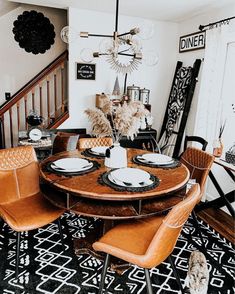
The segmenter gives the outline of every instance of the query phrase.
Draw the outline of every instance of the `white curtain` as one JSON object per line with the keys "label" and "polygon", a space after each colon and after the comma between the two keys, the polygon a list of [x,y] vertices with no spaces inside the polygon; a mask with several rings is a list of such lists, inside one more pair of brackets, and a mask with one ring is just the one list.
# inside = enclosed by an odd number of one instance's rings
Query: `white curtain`
{"label": "white curtain", "polygon": [[227,51],[228,34],[230,30],[229,25],[225,25],[218,28],[207,30],[206,35],[206,45],[203,70],[201,78],[201,83],[198,100],[198,106],[194,134],[204,138],[209,142],[208,150],[212,151],[213,140],[218,138],[219,129],[225,118],[222,115],[222,99],[221,95],[223,83],[225,65],[226,61]]}

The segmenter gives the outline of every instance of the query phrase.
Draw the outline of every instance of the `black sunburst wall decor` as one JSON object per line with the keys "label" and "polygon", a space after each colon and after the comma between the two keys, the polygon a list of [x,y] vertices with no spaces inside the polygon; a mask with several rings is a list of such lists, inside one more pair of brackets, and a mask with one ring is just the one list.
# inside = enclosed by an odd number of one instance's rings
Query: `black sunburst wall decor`
{"label": "black sunburst wall decor", "polygon": [[14,25],[13,30],[15,40],[18,42],[20,47],[25,49],[26,52],[31,52],[34,54],[45,53],[54,43],[55,35],[54,26],[47,17],[44,16],[43,13],[32,10],[33,11],[25,11],[17,17],[13,24]]}

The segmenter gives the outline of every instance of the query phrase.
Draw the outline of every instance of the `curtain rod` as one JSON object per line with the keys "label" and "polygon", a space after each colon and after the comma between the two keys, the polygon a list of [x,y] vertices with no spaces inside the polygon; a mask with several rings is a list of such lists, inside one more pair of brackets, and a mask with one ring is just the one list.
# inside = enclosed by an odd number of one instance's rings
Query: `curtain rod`
{"label": "curtain rod", "polygon": [[235,16],[232,17],[220,20],[216,22],[207,24],[208,25],[201,25],[199,26],[199,30],[201,30],[201,31],[205,29],[207,27],[213,26],[213,25],[227,21],[232,20],[230,19],[235,19]]}

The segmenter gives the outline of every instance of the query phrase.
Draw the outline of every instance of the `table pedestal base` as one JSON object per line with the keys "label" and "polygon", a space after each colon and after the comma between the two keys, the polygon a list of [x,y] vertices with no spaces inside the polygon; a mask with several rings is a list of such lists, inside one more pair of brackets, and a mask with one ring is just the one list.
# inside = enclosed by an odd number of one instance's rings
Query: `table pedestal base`
{"label": "table pedestal base", "polygon": [[[84,254],[88,254],[92,256],[101,260],[104,260],[106,254],[102,252],[95,251],[92,246],[93,243],[101,238],[105,232],[109,230],[113,225],[113,221],[107,220],[103,220],[105,221],[96,221],[94,224],[94,229],[86,235],[86,237],[82,239],[74,239],[74,246],[75,254],[78,255]],[[126,270],[130,268],[130,267],[129,263],[115,257],[111,257],[111,261],[110,264],[111,270],[115,271],[116,273],[120,275]]]}

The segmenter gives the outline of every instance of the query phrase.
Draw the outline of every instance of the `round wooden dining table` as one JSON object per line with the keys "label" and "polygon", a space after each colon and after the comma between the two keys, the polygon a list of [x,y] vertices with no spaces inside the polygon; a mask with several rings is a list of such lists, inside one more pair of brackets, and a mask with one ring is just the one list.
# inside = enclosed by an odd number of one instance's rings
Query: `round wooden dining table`
{"label": "round wooden dining table", "polygon": [[99,179],[101,175],[110,169],[104,166],[104,159],[93,158],[87,157],[87,159],[98,161],[100,167],[92,172],[81,175],[69,176],[58,174],[47,170],[46,166],[51,162],[61,158],[74,157],[85,158],[78,149],[77,151],[59,153],[44,160],[40,165],[40,174],[42,181],[47,185],[42,185],[42,189],[46,198],[56,206],[67,209],[78,214],[91,217],[98,217],[104,219],[132,219],[141,218],[163,213],[164,211],[168,210],[181,201],[185,193],[185,187],[189,179],[189,170],[182,164],[175,168],[162,168],[150,167],[139,165],[133,162],[132,157],[149,152],[145,150],[133,149],[128,149],[128,167],[134,167],[144,170],[157,177],[160,181],[158,186],[149,191],[137,192],[128,192],[118,191],[106,185],[100,183]]}
{"label": "round wooden dining table", "polygon": [[[144,166],[134,163],[132,159],[137,155],[148,153],[146,150],[134,149],[127,149],[128,157],[128,167],[138,168],[148,172],[159,179],[159,185],[149,191],[135,192],[118,191],[109,186],[100,183],[100,176],[111,169],[104,166],[104,159],[93,158],[87,157],[87,159],[97,161],[99,166],[96,170],[82,175],[69,176],[59,174],[47,169],[49,163],[59,159],[71,157],[86,158],[81,151],[64,152],[53,155],[40,163],[41,190],[46,198],[52,203],[58,207],[66,209],[79,215],[100,218],[93,225],[94,229],[83,239],[75,239],[74,242],[75,253],[78,255],[86,253],[91,254],[96,257],[101,258],[100,253],[95,252],[92,248],[92,244],[114,225],[116,221],[136,219],[148,217],[163,213],[167,211],[184,199],[186,188],[190,175],[187,167],[181,164],[174,168],[160,168]],[[120,273],[127,267],[119,259],[112,263],[112,269]]]}

